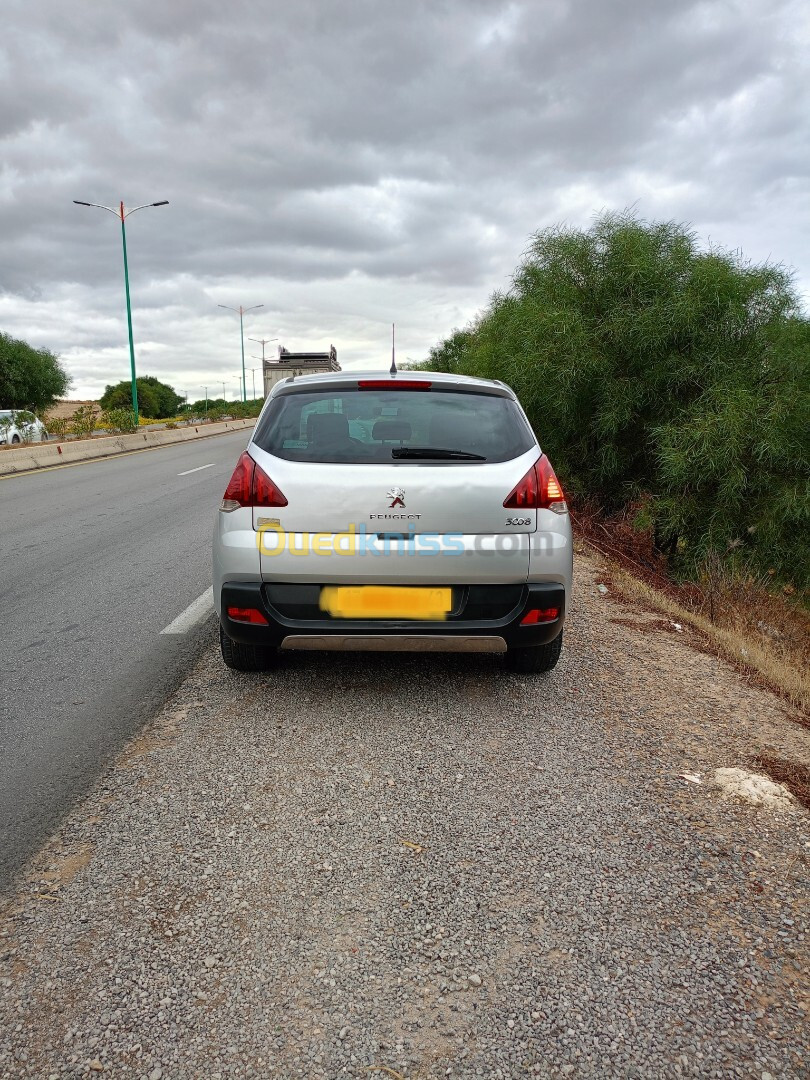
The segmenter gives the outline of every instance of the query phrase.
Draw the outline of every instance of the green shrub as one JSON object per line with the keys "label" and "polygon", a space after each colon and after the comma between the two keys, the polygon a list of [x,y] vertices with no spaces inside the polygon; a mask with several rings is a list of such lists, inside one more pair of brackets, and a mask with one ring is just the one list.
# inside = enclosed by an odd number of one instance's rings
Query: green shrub
{"label": "green shrub", "polygon": [[99,411],[95,405],[82,405],[75,411],[70,419],[70,431],[74,434],[80,437],[91,436],[94,432],[99,415]]}
{"label": "green shrub", "polygon": [[68,432],[70,422],[68,418],[49,415],[43,415],[41,419],[46,429],[51,436],[55,436],[58,439],[64,439]]}
{"label": "green shrub", "polygon": [[111,432],[131,433],[137,430],[134,413],[130,410],[121,408],[119,409],[110,409],[102,412],[99,419],[99,426],[104,428]]}
{"label": "green shrub", "polygon": [[748,264],[739,254],[701,249],[692,231],[676,223],[646,223],[629,213],[599,217],[590,230],[551,228],[535,235],[508,293],[494,295],[487,309],[468,327],[456,331],[432,350],[424,368],[503,379],[516,390],[564,485],[614,511],[647,496],[656,536],[682,571],[693,574],[709,552],[720,552],[725,560],[774,571],[779,578],[807,584],[810,574],[810,466],[806,433],[810,428],[810,322],[801,314],[789,275],[777,266]]}

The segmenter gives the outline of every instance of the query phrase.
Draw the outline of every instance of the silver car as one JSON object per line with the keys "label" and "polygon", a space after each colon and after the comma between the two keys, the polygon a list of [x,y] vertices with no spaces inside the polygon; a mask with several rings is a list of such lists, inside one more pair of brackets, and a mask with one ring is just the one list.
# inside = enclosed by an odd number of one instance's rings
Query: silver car
{"label": "silver car", "polygon": [[213,582],[223,660],[239,671],[267,670],[284,649],[502,652],[511,669],[527,672],[549,671],[559,658],[572,581],[572,541],[570,520],[562,489],[513,391],[503,383],[439,373],[364,374],[341,372],[290,378],[274,386],[225,492],[216,522],[213,549]]}
{"label": "silver car", "polygon": [[0,445],[16,445],[26,442],[36,442],[47,441],[48,434],[42,422],[32,413],[25,410],[10,410],[0,409]]}

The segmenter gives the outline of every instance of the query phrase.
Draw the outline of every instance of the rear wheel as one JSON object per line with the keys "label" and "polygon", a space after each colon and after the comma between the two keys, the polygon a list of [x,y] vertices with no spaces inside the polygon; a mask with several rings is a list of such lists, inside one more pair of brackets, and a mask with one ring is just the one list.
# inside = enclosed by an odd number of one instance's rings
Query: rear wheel
{"label": "rear wheel", "polygon": [[12,436],[11,444],[14,445],[20,444],[21,440],[19,436],[19,435],[16,434]]}
{"label": "rear wheel", "polygon": [[228,637],[220,625],[220,641],[222,657],[226,666],[233,670],[247,672],[266,671],[274,667],[277,659],[277,650],[273,647],[242,643],[234,641]]}
{"label": "rear wheel", "polygon": [[539,673],[551,671],[556,665],[561,654],[563,635],[562,630],[559,635],[550,642],[541,645],[524,648],[517,648],[509,649],[505,658],[506,667],[512,671],[524,673]]}

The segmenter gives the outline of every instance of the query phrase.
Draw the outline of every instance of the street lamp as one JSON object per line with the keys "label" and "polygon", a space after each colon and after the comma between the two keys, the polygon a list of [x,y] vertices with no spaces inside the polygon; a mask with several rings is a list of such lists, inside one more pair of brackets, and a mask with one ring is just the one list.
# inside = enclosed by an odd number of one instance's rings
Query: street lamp
{"label": "street lamp", "polygon": [[168,204],[168,200],[163,200],[147,204],[142,204],[129,210],[125,210],[124,203],[120,202],[118,209],[99,204],[95,204],[78,200],[72,200],[77,205],[88,206],[104,209],[119,217],[121,222],[125,285],[129,341],[131,368],[132,405],[136,426],[139,420],[136,379],[136,373],[129,284],[125,228],[125,219],[137,210],[147,207],[155,207]]}
{"label": "street lamp", "polygon": [[[266,344],[280,339],[276,337],[271,339],[248,339],[262,344],[262,382],[264,388],[265,348]],[[250,369],[254,372],[253,385],[253,389],[254,401],[255,399],[255,369]],[[258,357],[254,357],[252,358],[259,359]]]}
{"label": "street lamp", "polygon": [[276,337],[271,339],[257,339],[249,338],[249,340],[253,341],[262,345],[262,356],[261,358],[264,363],[265,357],[265,348],[266,344],[275,341],[280,340]]}
{"label": "street lamp", "polygon": [[245,309],[241,305],[237,308],[230,307],[226,305],[219,304],[218,307],[228,310],[234,311],[238,313],[240,317],[240,332],[241,350],[243,387],[244,385],[245,365],[244,346],[243,323],[243,315],[249,311],[264,307],[262,303]]}

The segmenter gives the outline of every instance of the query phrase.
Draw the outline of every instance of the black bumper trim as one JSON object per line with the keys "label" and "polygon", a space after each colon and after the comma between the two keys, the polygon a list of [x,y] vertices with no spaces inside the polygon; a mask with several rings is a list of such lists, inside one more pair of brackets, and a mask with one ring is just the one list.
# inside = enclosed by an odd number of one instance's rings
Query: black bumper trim
{"label": "black bumper trim", "polygon": [[[359,620],[337,619],[326,616],[311,619],[312,606],[308,595],[299,610],[302,617],[293,617],[288,592],[283,614],[270,600],[276,585],[252,581],[248,582],[228,582],[222,586],[220,622],[226,635],[237,642],[280,646],[286,636],[311,634],[319,636],[384,635],[476,636],[501,636],[509,648],[546,644],[561,633],[565,616],[565,588],[557,582],[528,583],[521,586],[509,611],[500,618],[464,618],[464,607],[454,602],[454,613],[444,622],[404,620]],[[235,621],[227,616],[228,607],[256,608],[267,620],[267,626]],[[521,620],[530,609],[553,607],[560,609],[559,617],[551,622],[521,626]],[[453,586],[454,590],[464,590],[463,596],[469,597],[468,591],[479,586]],[[320,584],[305,588],[321,590]],[[503,590],[514,590],[515,586],[503,586]]]}

